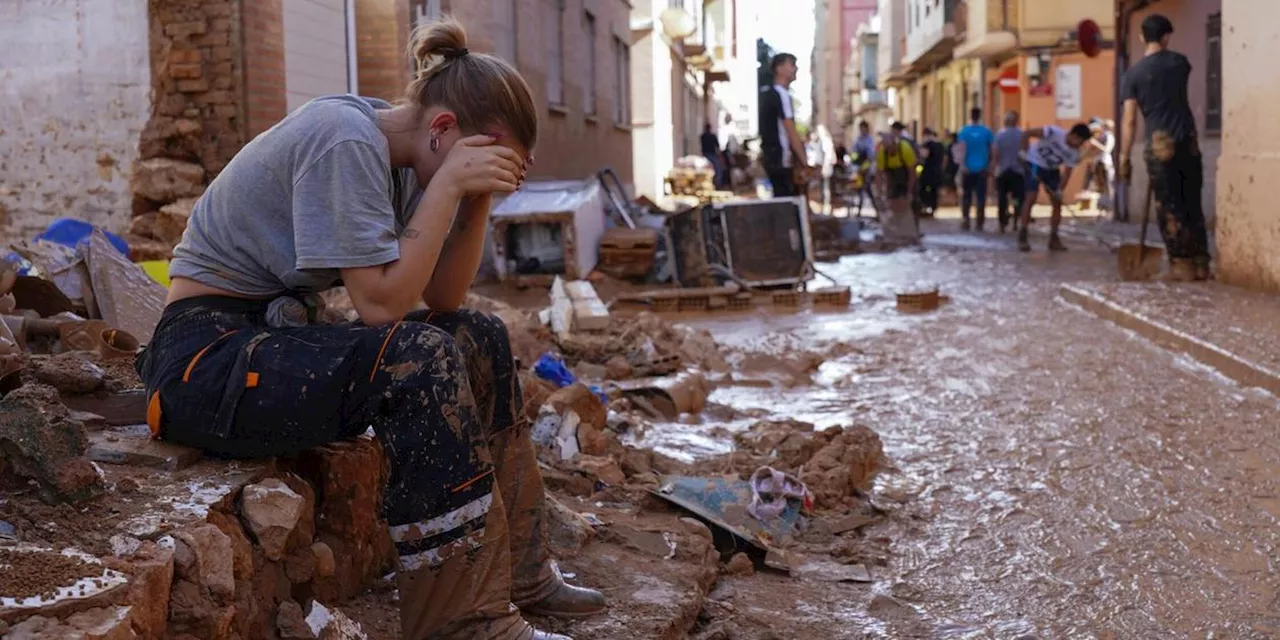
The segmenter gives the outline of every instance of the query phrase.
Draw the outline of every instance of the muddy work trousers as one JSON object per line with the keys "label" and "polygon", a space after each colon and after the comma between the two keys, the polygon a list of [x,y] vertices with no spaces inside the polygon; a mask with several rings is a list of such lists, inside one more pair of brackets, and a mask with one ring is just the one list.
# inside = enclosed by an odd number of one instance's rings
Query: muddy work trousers
{"label": "muddy work trousers", "polygon": [[1209,258],[1208,240],[1202,202],[1203,180],[1203,160],[1197,141],[1193,138],[1177,142],[1166,140],[1149,143],[1144,155],[1156,207],[1157,221],[1170,259],[1186,259],[1207,262]]}
{"label": "muddy work trousers", "polygon": [[389,460],[390,475],[382,507],[401,561],[398,576],[404,638],[509,639],[528,633],[514,605],[531,604],[549,595],[559,585],[544,542],[544,496],[506,329],[498,318],[477,312],[423,313],[384,328],[355,325],[272,328],[264,323],[265,303],[203,296],[170,304],[138,366],[150,400],[149,422],[158,437],[223,457],[252,458],[292,455],[309,448],[374,430]]}

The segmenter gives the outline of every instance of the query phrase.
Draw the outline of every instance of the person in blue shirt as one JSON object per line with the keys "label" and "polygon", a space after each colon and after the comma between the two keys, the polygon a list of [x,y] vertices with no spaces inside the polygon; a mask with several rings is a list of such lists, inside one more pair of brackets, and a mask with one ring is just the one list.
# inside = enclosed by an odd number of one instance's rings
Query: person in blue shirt
{"label": "person in blue shirt", "polygon": [[980,108],[975,108],[970,111],[971,122],[960,131],[957,136],[958,142],[963,145],[962,212],[963,219],[962,230],[966,231],[970,230],[970,211],[975,195],[977,200],[976,226],[978,231],[982,231],[984,225],[988,178],[995,140],[993,132],[981,122],[982,113]]}

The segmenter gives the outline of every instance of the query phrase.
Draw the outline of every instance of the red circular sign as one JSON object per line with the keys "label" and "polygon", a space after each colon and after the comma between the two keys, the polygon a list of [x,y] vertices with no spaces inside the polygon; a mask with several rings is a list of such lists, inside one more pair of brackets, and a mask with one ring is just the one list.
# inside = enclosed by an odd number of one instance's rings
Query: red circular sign
{"label": "red circular sign", "polygon": [[1101,50],[1101,35],[1100,28],[1096,22],[1090,19],[1085,19],[1078,24],[1077,31],[1077,35],[1078,43],[1082,52],[1087,56],[1092,58],[1098,56]]}
{"label": "red circular sign", "polygon": [[1016,66],[1010,66],[1004,70],[998,78],[997,83],[1001,91],[1006,94],[1015,94],[1020,92],[1021,88],[1021,80],[1020,82],[1018,71]]}

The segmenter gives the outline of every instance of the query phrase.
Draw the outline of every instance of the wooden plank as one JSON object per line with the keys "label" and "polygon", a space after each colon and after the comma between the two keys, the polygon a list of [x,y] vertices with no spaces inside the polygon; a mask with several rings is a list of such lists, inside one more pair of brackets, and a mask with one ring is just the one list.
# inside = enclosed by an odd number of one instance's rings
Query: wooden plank
{"label": "wooden plank", "polygon": [[108,464],[136,466],[171,471],[181,470],[201,459],[202,455],[199,450],[152,439],[144,426],[140,429],[94,432],[88,433],[89,445],[86,454],[90,460]]}
{"label": "wooden plank", "polygon": [[740,288],[736,285],[730,285],[714,287],[679,288],[650,290],[626,294],[621,294],[615,298],[622,301],[642,302],[652,300],[715,296],[731,296],[739,292]]}
{"label": "wooden plank", "polygon": [[60,398],[63,404],[70,409],[100,415],[109,426],[121,426],[141,424],[145,423],[147,403],[145,391],[140,389],[131,391],[106,394],[101,396],[94,394],[82,395],[62,394]]}
{"label": "wooden plank", "polygon": [[551,304],[550,322],[553,333],[560,337],[567,335],[572,330],[573,314],[573,303],[566,291],[564,282],[560,277],[556,277],[553,281],[550,292]]}

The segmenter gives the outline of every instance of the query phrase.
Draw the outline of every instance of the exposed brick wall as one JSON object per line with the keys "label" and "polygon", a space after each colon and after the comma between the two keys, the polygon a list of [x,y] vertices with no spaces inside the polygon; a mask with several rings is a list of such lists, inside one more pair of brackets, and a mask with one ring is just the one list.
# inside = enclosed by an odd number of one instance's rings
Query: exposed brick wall
{"label": "exposed brick wall", "polygon": [[198,163],[212,176],[221,170],[244,143],[238,91],[242,71],[237,53],[240,37],[239,3],[228,0],[150,0],[149,7],[153,115],[141,137],[140,160],[162,157]]}
{"label": "exposed brick wall", "polygon": [[239,0],[243,5],[244,110],[246,115],[246,139],[251,139],[272,126],[287,114],[283,20],[282,0]]}
{"label": "exposed brick wall", "polygon": [[358,70],[358,90],[361,95],[393,100],[401,97],[410,77],[410,66],[406,52],[410,27],[409,8],[407,0],[356,0],[356,19]]}
{"label": "exposed brick wall", "polygon": [[[552,62],[549,21],[556,12],[557,0],[515,0],[517,4],[517,67],[531,87],[536,105],[540,108],[539,141],[531,177],[569,179],[586,177],[606,166],[613,168],[625,184],[632,181],[632,136],[629,127],[614,124],[614,106],[617,84],[612,55],[612,38],[615,34],[630,43],[630,10],[628,4],[614,0],[564,0],[563,22],[565,63],[564,84],[564,108],[551,109],[547,99],[547,74]],[[496,48],[493,40],[497,22],[493,2],[452,1],[444,2],[444,8],[467,28],[471,50],[493,52]],[[583,10],[590,10],[596,19],[597,100],[596,117],[588,117],[584,112],[585,76],[589,70],[587,38],[583,26]]]}

